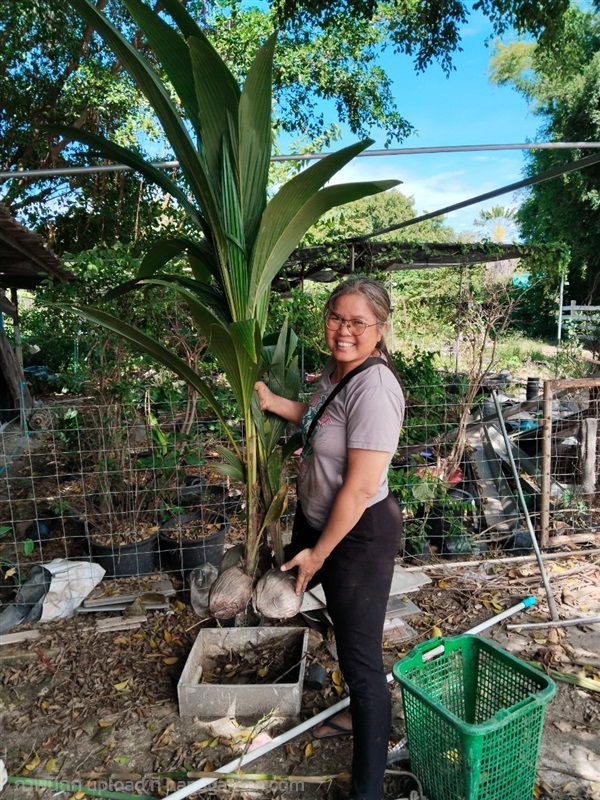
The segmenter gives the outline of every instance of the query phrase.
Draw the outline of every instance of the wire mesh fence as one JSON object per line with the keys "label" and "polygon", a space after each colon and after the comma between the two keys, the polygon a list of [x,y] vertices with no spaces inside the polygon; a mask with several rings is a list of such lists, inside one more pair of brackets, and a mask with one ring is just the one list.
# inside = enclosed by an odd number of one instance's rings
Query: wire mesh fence
{"label": "wire mesh fence", "polygon": [[[245,487],[219,474],[217,446],[226,441],[217,421],[199,418],[183,429],[181,409],[168,405],[100,404],[75,398],[47,404],[30,416],[26,431],[16,422],[5,425],[0,434],[0,577],[3,603],[8,601],[33,567],[59,559],[95,561],[105,569],[107,578],[167,574],[182,588],[191,569],[207,561],[218,566],[225,548],[245,540]],[[390,487],[404,509],[404,542],[398,556],[406,565],[483,559],[532,553],[531,530],[545,549],[593,545],[598,534],[597,449],[600,379],[507,385],[500,374],[483,386],[476,399],[466,410],[460,380],[445,385],[407,387],[407,414],[401,442],[389,471]],[[284,537],[289,536],[294,505],[293,459],[290,466],[289,505],[282,521]],[[242,436],[241,425],[233,418],[230,425]]]}

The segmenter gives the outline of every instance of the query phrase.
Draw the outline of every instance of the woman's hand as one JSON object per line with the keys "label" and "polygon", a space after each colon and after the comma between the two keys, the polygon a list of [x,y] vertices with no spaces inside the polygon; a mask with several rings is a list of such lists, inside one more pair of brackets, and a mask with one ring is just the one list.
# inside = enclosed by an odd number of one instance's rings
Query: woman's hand
{"label": "woman's hand", "polygon": [[257,381],[254,386],[254,390],[257,393],[260,407],[262,411],[272,411],[273,402],[276,397],[263,381]]}
{"label": "woman's hand", "polygon": [[316,554],[314,548],[308,548],[301,551],[292,559],[281,566],[281,570],[286,571],[298,566],[298,572],[295,590],[296,594],[301,594],[305,591],[308,584],[314,575],[323,565],[324,559]]}

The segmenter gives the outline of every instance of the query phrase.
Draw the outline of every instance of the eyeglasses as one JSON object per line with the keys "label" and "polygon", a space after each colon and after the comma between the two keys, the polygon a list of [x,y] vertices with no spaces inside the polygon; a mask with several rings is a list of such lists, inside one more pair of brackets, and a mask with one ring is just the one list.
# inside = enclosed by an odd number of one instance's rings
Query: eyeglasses
{"label": "eyeglasses", "polygon": [[364,333],[367,328],[378,325],[379,323],[368,324],[359,319],[347,320],[335,314],[331,313],[325,317],[325,325],[329,331],[338,331],[345,325],[347,326],[348,330],[351,335],[360,336]]}

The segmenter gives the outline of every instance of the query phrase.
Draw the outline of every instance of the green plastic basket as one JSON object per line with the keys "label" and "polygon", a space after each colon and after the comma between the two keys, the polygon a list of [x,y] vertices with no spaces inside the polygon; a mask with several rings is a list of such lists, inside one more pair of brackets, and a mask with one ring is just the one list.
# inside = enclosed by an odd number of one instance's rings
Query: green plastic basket
{"label": "green plastic basket", "polygon": [[[401,687],[412,772],[420,779],[428,800],[531,800],[546,703],[556,693],[555,685],[547,676],[484,639],[466,635],[447,639],[433,639],[416,647],[393,667],[393,674]],[[441,651],[440,655],[426,655],[435,648]]]}

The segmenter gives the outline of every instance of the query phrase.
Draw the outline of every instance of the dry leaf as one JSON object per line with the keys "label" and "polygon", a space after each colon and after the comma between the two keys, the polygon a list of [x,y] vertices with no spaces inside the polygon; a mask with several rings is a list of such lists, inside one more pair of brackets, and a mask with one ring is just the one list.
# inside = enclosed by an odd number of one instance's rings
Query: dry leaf
{"label": "dry leaf", "polygon": [[448,582],[444,580],[440,580],[437,585],[438,585],[438,587],[443,589],[447,589],[451,588],[451,586]]}
{"label": "dry leaf", "polygon": [[304,755],[307,759],[308,758],[313,755],[314,749],[312,743],[309,742],[305,747],[304,750]]}
{"label": "dry leaf", "polygon": [[265,665],[257,670],[257,672],[258,676],[262,678],[266,676],[269,670],[268,666]]}
{"label": "dry leaf", "polygon": [[181,612],[185,610],[186,608],[185,604],[181,601],[180,600],[176,600],[175,604],[177,611]]}
{"label": "dry leaf", "polygon": [[173,637],[169,630],[165,630],[164,633],[164,638],[167,643],[171,642],[173,638]]}
{"label": "dry leaf", "polygon": [[335,686],[342,686],[343,684],[343,680],[342,675],[340,670],[334,670],[331,675],[332,680]]}
{"label": "dry leaf", "polygon": [[213,765],[211,761],[209,760],[208,759],[203,768],[204,773],[205,772],[213,772]]}
{"label": "dry leaf", "polygon": [[119,644],[124,644],[122,645],[128,644],[128,640],[124,637],[123,636],[119,636],[114,639],[114,643]]}
{"label": "dry leaf", "polygon": [[194,741],[192,744],[193,747],[200,748],[204,748],[208,746],[209,745],[209,741],[210,740],[207,739],[200,741]]}
{"label": "dry leaf", "polygon": [[126,680],[116,684],[114,684],[114,689],[118,691],[122,691],[126,689],[128,685],[128,679]]}
{"label": "dry leaf", "polygon": [[50,773],[54,773],[58,771],[58,767],[57,762],[55,758],[50,758],[46,763],[45,770],[46,768],[46,772]]}
{"label": "dry leaf", "polygon": [[173,665],[178,661],[178,657],[166,657],[168,658],[163,658],[163,663],[166,665]]}
{"label": "dry leaf", "polygon": [[430,631],[430,638],[435,638],[442,637],[443,635],[441,628],[436,625],[433,625]]}
{"label": "dry leaf", "polygon": [[164,747],[170,743],[170,735],[174,729],[174,723],[170,723],[165,729],[159,738],[156,747]]}
{"label": "dry leaf", "polygon": [[25,765],[25,769],[28,771],[32,771],[40,764],[40,760],[39,756],[36,755],[29,763]]}
{"label": "dry leaf", "polygon": [[562,732],[568,732],[572,730],[572,726],[570,723],[563,720],[558,720],[553,723],[556,728]]}

